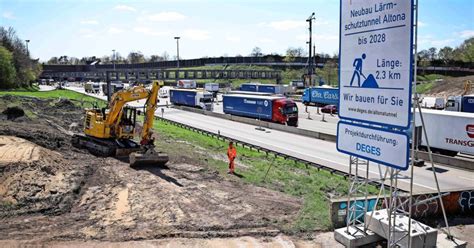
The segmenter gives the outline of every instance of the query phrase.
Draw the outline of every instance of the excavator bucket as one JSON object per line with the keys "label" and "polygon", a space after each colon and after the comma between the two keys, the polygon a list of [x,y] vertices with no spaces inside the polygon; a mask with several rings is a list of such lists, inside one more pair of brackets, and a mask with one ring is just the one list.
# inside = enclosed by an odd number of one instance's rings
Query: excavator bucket
{"label": "excavator bucket", "polygon": [[132,167],[147,166],[162,166],[166,164],[169,160],[169,158],[167,154],[149,150],[150,151],[142,152],[134,152],[129,155],[130,166]]}

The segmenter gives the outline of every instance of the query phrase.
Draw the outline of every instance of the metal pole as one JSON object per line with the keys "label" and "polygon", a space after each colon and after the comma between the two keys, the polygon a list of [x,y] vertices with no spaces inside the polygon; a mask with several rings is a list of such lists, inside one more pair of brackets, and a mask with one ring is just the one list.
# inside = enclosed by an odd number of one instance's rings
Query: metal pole
{"label": "metal pole", "polygon": [[29,50],[28,45],[30,41],[31,40],[25,40],[26,43],[27,55],[29,58]]}
{"label": "metal pole", "polygon": [[179,61],[179,41],[180,37],[174,37],[175,40],[176,38],[177,48],[177,68],[179,69],[180,66]]}
{"label": "metal pole", "polygon": [[413,101],[412,112],[413,110],[412,117],[412,146],[410,176],[409,204],[408,239],[408,247],[411,247],[411,239],[410,237],[412,229],[411,221],[412,215],[413,193],[413,177],[414,173],[415,153],[416,146],[415,146],[417,134],[416,131],[416,120],[415,122],[416,114],[416,107],[418,104],[418,96],[416,92],[417,70],[417,39],[418,29],[417,31],[418,25],[418,0],[415,0],[415,11],[414,44],[414,51],[411,51],[414,53],[413,80],[413,89],[414,93],[412,96]]}
{"label": "metal pole", "polygon": [[309,84],[310,87],[312,84],[312,76],[313,72],[312,67],[312,22],[315,18],[314,15],[315,15],[314,11],[306,21],[309,22],[309,40],[308,44],[309,48],[308,67]]}
{"label": "metal pole", "polygon": [[113,59],[112,57],[113,63],[113,68],[115,72],[115,63],[116,57],[115,50],[111,50],[113,51]]}

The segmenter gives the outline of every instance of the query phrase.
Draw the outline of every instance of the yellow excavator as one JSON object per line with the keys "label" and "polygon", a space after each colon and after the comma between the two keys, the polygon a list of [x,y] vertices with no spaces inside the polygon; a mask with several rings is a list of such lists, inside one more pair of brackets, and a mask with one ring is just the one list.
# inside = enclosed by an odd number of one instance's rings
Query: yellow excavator
{"label": "yellow excavator", "polygon": [[[143,84],[119,91],[114,93],[107,108],[101,108],[95,107],[90,109],[86,109],[84,124],[84,134],[74,134],[72,138],[72,145],[78,148],[87,148],[93,155],[106,157],[110,156],[117,157],[124,157],[129,156],[130,166],[153,165],[165,165],[169,158],[167,154],[155,151],[154,141],[151,130],[153,124],[155,111],[157,107],[159,90],[163,82],[153,80],[151,90],[147,89]],[[137,114],[140,113],[139,108],[128,106],[125,104],[142,99],[146,99],[143,126],[140,135],[140,142],[138,143],[133,140],[137,129],[136,124]]]}

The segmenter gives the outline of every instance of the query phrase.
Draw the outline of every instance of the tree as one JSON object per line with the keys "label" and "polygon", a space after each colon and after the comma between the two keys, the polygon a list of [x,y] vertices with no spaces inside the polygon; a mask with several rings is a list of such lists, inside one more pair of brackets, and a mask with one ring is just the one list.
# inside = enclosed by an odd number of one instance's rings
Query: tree
{"label": "tree", "polygon": [[249,55],[255,57],[259,57],[263,56],[263,54],[261,48],[258,47],[254,47],[252,50],[251,54]]}
{"label": "tree", "polygon": [[108,64],[112,63],[112,58],[110,56],[106,55],[104,56],[103,56],[100,58],[101,62],[101,63]]}
{"label": "tree", "polygon": [[445,64],[448,64],[448,62],[453,60],[454,58],[454,49],[448,46],[444,46],[446,47],[440,49],[438,53],[438,58],[442,60]]}
{"label": "tree", "polygon": [[296,57],[300,57],[307,56],[307,55],[306,51],[302,48],[300,47],[298,48],[294,48],[290,47],[286,50],[286,54],[284,60],[286,62],[292,62],[294,61]]}
{"label": "tree", "polygon": [[432,47],[428,49],[429,58],[432,63],[436,58],[437,56],[437,49],[434,47]]}
{"label": "tree", "polygon": [[474,37],[470,37],[472,38],[466,39],[457,49],[456,47],[456,51],[457,57],[456,55],[456,60],[460,60],[464,62],[473,63],[474,61]]}
{"label": "tree", "polygon": [[136,52],[132,52],[134,51],[130,52],[127,58],[128,63],[143,63],[145,62],[145,58],[143,54],[140,51]]}
{"label": "tree", "polygon": [[16,35],[16,31],[11,27],[7,29],[3,27],[0,27],[0,45],[2,46],[12,54],[13,63],[16,73],[13,87],[18,87],[31,85],[40,73],[41,68],[38,64],[38,60],[33,60],[29,57],[29,53],[26,48],[25,42]]}
{"label": "tree", "polygon": [[52,57],[47,61],[48,66],[49,65],[54,65],[59,63],[58,58],[59,57],[54,57],[56,56]]}
{"label": "tree", "polygon": [[430,65],[430,52],[427,50],[422,50],[417,54],[418,58],[418,61],[420,66],[425,67]]}
{"label": "tree", "polygon": [[162,58],[164,57],[162,57],[158,55],[151,55],[149,61],[150,62],[157,62],[165,60]]}
{"label": "tree", "polygon": [[168,53],[166,51],[164,52],[163,53],[161,56],[162,57],[164,61],[169,61],[170,58]]}
{"label": "tree", "polygon": [[0,88],[2,89],[6,89],[14,87],[15,83],[16,75],[16,73],[13,61],[13,57],[12,53],[8,51],[5,47],[1,46],[0,47]]}

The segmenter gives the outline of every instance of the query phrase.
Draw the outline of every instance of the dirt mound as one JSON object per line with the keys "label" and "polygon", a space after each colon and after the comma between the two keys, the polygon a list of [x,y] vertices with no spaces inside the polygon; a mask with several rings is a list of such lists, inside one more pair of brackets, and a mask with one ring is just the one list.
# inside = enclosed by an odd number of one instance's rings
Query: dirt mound
{"label": "dirt mound", "polygon": [[[470,80],[474,83],[474,74],[473,76],[459,77],[452,77],[446,78],[442,81],[438,82],[435,82],[435,85],[428,91],[425,94],[430,96],[443,97],[447,98],[449,96],[456,96],[462,94],[464,90],[464,83],[466,80]],[[469,92],[466,94],[474,94],[474,92]]]}
{"label": "dirt mound", "polygon": [[25,115],[25,112],[21,108],[14,106],[16,107],[9,107],[2,112],[2,114],[6,115],[8,120],[13,120],[19,117],[21,117]]}
{"label": "dirt mound", "polygon": [[56,108],[67,109],[71,110],[77,109],[73,102],[68,99],[60,99],[55,105]]}

